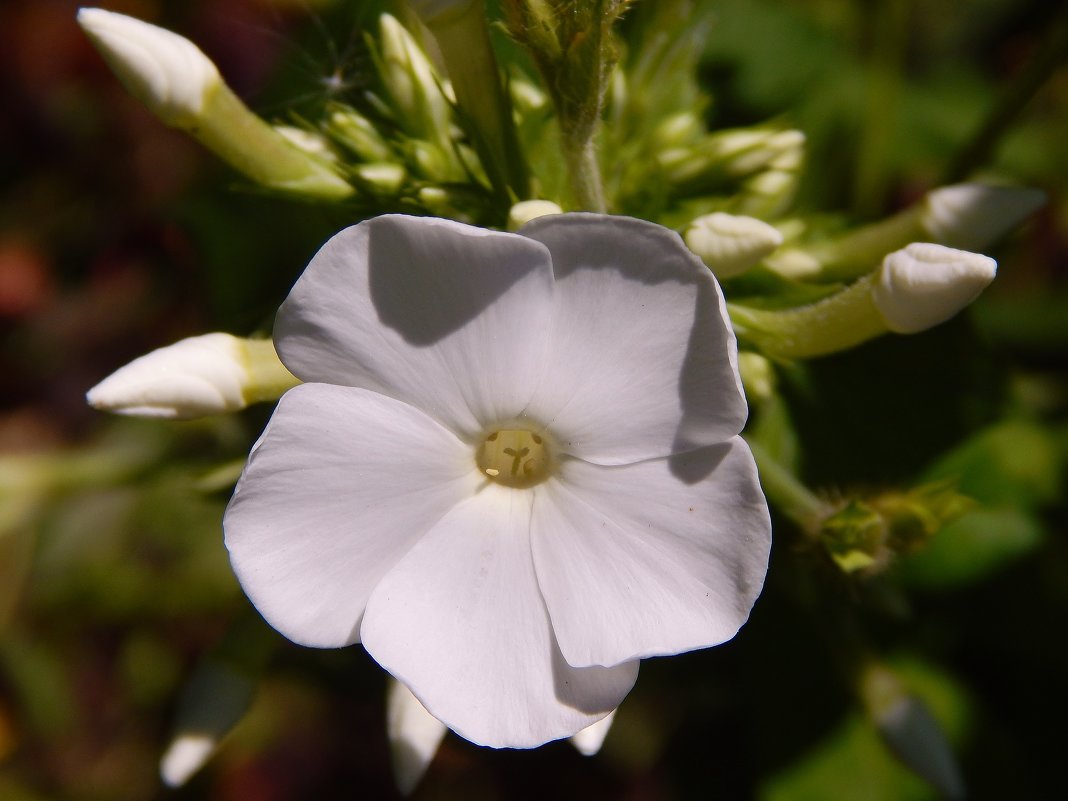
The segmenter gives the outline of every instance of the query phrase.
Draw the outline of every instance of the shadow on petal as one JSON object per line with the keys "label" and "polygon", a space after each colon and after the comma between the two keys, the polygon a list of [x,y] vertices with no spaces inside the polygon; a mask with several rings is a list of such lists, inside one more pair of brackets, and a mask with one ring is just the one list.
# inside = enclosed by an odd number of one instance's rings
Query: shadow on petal
{"label": "shadow on petal", "polygon": [[532,271],[545,268],[548,258],[541,247],[529,239],[501,233],[490,234],[455,223],[429,219],[392,216],[377,218],[369,231],[368,251],[370,296],[381,323],[394,330],[413,346],[430,346],[460,329],[480,315],[523,277]]}
{"label": "shadow on petal", "polygon": [[608,714],[618,707],[636,682],[640,662],[636,660],[625,662],[609,667],[598,666],[576,667],[569,664],[562,655],[555,633],[547,616],[546,623],[553,646],[552,667],[555,697],[563,704],[587,715]]}
{"label": "shadow on petal", "polygon": [[708,477],[716,470],[731,451],[732,443],[728,442],[672,455],[668,461],[670,471],[674,476],[687,485],[696,484]]}

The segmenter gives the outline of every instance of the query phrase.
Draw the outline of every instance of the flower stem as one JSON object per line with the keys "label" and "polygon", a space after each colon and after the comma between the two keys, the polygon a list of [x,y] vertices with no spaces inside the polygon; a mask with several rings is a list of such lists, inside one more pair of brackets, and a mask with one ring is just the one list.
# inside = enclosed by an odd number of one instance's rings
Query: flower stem
{"label": "flower stem", "polygon": [[221,83],[210,91],[201,117],[183,127],[194,137],[237,170],[263,186],[280,191],[324,200],[339,201],[351,196],[355,190],[326,163],[301,151],[245,106],[226,85]]}
{"label": "flower stem", "polygon": [[947,172],[945,184],[961,180],[977,168],[989,161],[997,146],[1030,101],[1064,63],[1068,56],[1068,8],[1062,6],[1061,12],[1048,28],[1047,38],[1010,86],[1006,89],[965,148],[956,157]]}
{"label": "flower stem", "polygon": [[757,465],[761,484],[768,499],[785,515],[799,525],[807,529],[826,518],[832,511],[831,507],[805,486],[788,470],[777,461],[761,446],[751,440],[747,440]]}
{"label": "flower stem", "polygon": [[591,130],[587,135],[569,135],[565,133],[562,137],[562,148],[573,198],[574,210],[603,213],[607,211],[601,175]]}
{"label": "flower stem", "polygon": [[728,303],[728,312],[739,338],[753,343],[770,357],[784,359],[811,358],[847,349],[889,331],[888,326],[872,297],[873,276],[869,274],[831,296],[806,306],[781,310],[755,308],[736,303]]}

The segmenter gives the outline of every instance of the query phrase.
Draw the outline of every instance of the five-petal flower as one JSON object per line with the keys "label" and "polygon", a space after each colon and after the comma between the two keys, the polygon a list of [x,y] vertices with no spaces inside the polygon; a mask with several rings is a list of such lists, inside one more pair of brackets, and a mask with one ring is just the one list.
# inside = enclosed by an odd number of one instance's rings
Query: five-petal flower
{"label": "five-petal flower", "polygon": [[387,215],[353,226],[334,237],[317,254],[279,311],[274,338],[282,362],[305,383],[286,393],[252,453],[224,519],[227,546],[241,584],[267,621],[295,642],[327,648],[360,642],[378,662],[413,691],[430,712],[464,737],[489,746],[527,747],[574,734],[610,713],[631,689],[641,658],[712,646],[734,636],[762,587],[770,544],[770,520],[749,449],[739,436],[747,411],[738,376],[735,342],[716,281],[674,232],[638,219],[569,213],[538,218],[513,235],[444,220]]}

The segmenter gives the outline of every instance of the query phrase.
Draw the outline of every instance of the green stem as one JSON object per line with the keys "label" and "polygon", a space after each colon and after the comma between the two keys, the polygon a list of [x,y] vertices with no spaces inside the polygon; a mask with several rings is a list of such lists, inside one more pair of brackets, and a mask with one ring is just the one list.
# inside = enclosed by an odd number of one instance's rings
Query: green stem
{"label": "green stem", "polygon": [[329,200],[340,200],[351,196],[355,190],[325,163],[296,147],[253,112],[224,84],[220,84],[206,97],[203,110],[197,118],[181,127],[238,171],[265,187],[293,194]]}
{"label": "green stem", "polygon": [[821,264],[820,272],[812,277],[818,280],[851,280],[868,273],[879,265],[887,254],[916,241],[928,241],[930,236],[921,225],[921,205],[916,205],[884,220],[857,228],[836,239],[801,249]]}
{"label": "green stem", "polygon": [[601,173],[591,130],[588,135],[562,135],[562,148],[573,198],[574,210],[606,213],[607,207],[604,195]]}
{"label": "green stem", "polygon": [[788,470],[779,463],[761,446],[747,439],[757,465],[761,484],[769,501],[785,515],[803,528],[808,529],[821,521],[831,513],[831,507],[805,486]]}
{"label": "green stem", "polygon": [[966,177],[974,170],[990,160],[999,142],[1025,107],[1068,57],[1068,7],[1062,6],[1060,15],[1049,28],[1049,34],[1037,53],[1001,96],[970,141],[951,164],[944,183],[955,183]]}
{"label": "green stem", "polygon": [[868,275],[830,297],[806,306],[781,310],[759,309],[736,303],[728,303],[728,312],[738,337],[756,345],[768,356],[784,359],[808,358],[845,350],[889,331],[888,327],[872,298],[872,276]]}
{"label": "green stem", "polygon": [[860,144],[855,177],[853,203],[854,210],[863,215],[875,214],[882,209],[888,177],[888,157],[895,133],[901,87],[901,66],[905,48],[908,17],[908,0],[879,0],[872,15],[870,7],[865,9],[866,16],[873,20],[875,30],[869,32],[873,40],[868,68],[868,78],[859,140]]}

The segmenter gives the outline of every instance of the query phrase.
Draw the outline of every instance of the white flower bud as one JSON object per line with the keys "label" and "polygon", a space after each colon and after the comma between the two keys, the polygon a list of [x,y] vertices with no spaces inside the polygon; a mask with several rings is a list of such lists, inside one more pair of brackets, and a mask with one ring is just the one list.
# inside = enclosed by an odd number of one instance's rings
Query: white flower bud
{"label": "white flower bud", "polygon": [[718,278],[723,279],[740,275],[774,251],[783,241],[782,235],[776,228],[755,218],[716,212],[695,219],[685,231],[684,238],[688,247],[699,256]]}
{"label": "white flower bud", "polygon": [[97,8],[81,8],[77,15],[78,22],[104,58],[131,93],[168,124],[181,125],[197,118],[202,113],[208,94],[222,83],[217,69],[210,59],[191,41],[175,33],[131,17]]}
{"label": "white flower bud", "polygon": [[431,763],[446,732],[446,726],[430,714],[406,686],[393,679],[389,684],[387,699],[387,733],[391,750],[391,760],[395,781],[401,794],[407,796],[413,791]]}
{"label": "white flower bud", "polygon": [[126,415],[172,419],[185,419],[240,410],[253,402],[279,396],[297,382],[276,357],[271,340],[245,340],[226,334],[215,333],[185,339],[140,357],[118,370],[87,392],[87,402],[97,409]]}
{"label": "white flower bud", "polygon": [[210,734],[186,733],[175,738],[168,746],[160,761],[160,775],[165,785],[174,788],[183,786],[208,760],[217,749],[218,739]]}
{"label": "white flower bud", "polygon": [[748,399],[752,401],[763,401],[772,397],[776,387],[776,377],[774,368],[770,360],[760,354],[750,351],[738,351],[738,367],[744,390]]}
{"label": "white flower bud", "polygon": [[617,710],[613,710],[604,718],[574,734],[570,739],[573,746],[584,756],[593,756],[599,751],[607,734],[611,727]]}
{"label": "white flower bud", "polygon": [[996,261],[986,256],[929,243],[913,243],[886,256],[872,286],[872,299],[890,330],[900,333],[915,333],[929,328],[951,318],[972,301],[992,282],[996,273]]}
{"label": "white flower bud", "polygon": [[518,202],[512,206],[509,212],[507,226],[509,231],[517,231],[525,224],[537,218],[548,215],[562,213],[562,208],[552,201],[535,199]]}
{"label": "white flower bud", "polygon": [[933,239],[948,246],[969,250],[981,250],[1001,237],[1033,213],[1045,203],[1045,193],[1031,188],[986,185],[975,183],[965,183],[940,188],[929,193],[924,200],[921,213],[921,224]]}
{"label": "white flower bud", "polygon": [[379,32],[382,63],[380,67],[381,76],[393,101],[394,109],[398,112],[410,133],[437,141],[448,141],[450,110],[444,90],[444,82],[440,80],[426,55],[401,23],[388,13],[379,16]]}
{"label": "white flower bud", "polygon": [[371,190],[386,195],[394,195],[399,192],[407,178],[407,173],[402,165],[391,163],[371,163],[357,166],[353,168],[354,175]]}

